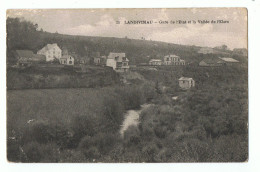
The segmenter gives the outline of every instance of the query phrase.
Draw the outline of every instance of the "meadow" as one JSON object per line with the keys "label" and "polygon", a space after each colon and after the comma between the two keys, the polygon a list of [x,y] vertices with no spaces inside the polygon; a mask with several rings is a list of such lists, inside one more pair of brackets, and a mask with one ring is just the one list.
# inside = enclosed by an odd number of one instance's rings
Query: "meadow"
{"label": "meadow", "polygon": [[[124,86],[95,88],[77,88],[55,89],[44,89],[10,90],[7,93],[7,126],[8,160],[21,162],[50,162],[75,161],[73,160],[65,160],[71,156],[66,155],[62,156],[64,152],[76,150],[82,146],[82,140],[90,137],[92,141],[96,138],[99,145],[101,140],[107,143],[103,144],[115,143],[120,137],[119,130],[124,118],[124,114],[127,109],[138,109],[140,105],[146,102],[146,99],[149,94],[145,95],[146,91],[141,91],[145,86]],[[107,153],[111,148],[105,148],[102,144],[98,151],[104,150]],[[43,152],[47,151],[54,152],[50,155]],[[90,161],[85,159],[87,155],[79,161]],[[107,137],[113,139],[112,143],[111,141]],[[57,150],[62,151],[57,154]],[[59,158],[55,157],[59,154]]]}

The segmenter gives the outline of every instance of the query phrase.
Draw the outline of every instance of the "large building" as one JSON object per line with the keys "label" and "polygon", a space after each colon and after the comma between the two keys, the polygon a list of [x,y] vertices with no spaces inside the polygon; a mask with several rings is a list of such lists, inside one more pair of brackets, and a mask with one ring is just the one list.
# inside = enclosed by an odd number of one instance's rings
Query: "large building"
{"label": "large building", "polygon": [[199,66],[210,67],[216,67],[225,65],[230,66],[235,64],[239,64],[239,61],[229,57],[210,57],[203,59],[199,64]]}
{"label": "large building", "polygon": [[239,61],[229,57],[218,57],[222,60],[224,60],[222,61],[226,64],[224,65],[230,66],[234,65],[239,64]]}
{"label": "large building", "polygon": [[111,54],[110,52],[107,58],[106,65],[107,66],[112,67],[115,71],[120,72],[125,72],[129,70],[129,60],[125,57],[125,53],[115,53],[111,52]]}
{"label": "large building", "polygon": [[164,56],[164,65],[185,65],[185,60],[180,59],[180,57],[176,55],[166,55],[168,56]]}
{"label": "large building", "polygon": [[56,43],[52,44],[48,44],[37,52],[37,54],[45,55],[46,57],[46,61],[53,61],[55,58],[59,60],[62,56],[62,51]]}

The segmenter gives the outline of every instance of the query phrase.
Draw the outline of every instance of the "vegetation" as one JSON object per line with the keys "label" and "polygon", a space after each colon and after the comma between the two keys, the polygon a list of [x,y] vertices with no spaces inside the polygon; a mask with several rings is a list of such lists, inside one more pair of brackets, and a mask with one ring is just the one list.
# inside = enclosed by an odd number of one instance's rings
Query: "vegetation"
{"label": "vegetation", "polygon": [[[45,32],[39,29],[37,24],[22,20],[18,18],[7,18],[7,43],[8,47],[7,52],[7,59],[10,64],[15,63],[16,60],[12,52],[13,50],[20,49],[26,49],[31,50],[36,53],[40,49],[49,43],[57,43],[61,48],[66,47],[69,52],[74,52],[77,56],[75,57],[92,57],[93,52],[100,52],[101,55],[107,55],[111,52],[124,52],[129,60],[131,64],[147,63],[150,59],[157,58],[161,59],[163,56],[171,54],[176,54],[189,63],[197,63],[209,55],[198,54],[200,47],[196,46],[192,46],[180,45],[155,41],[124,38],[97,37],[83,36],[76,36],[66,35],[55,33],[51,33]],[[221,51],[219,54],[215,54],[214,57],[223,56]],[[232,52],[228,52],[229,55]]]}
{"label": "vegetation", "polygon": [[14,68],[9,67],[7,70],[7,89],[34,89],[57,88],[83,88],[81,87],[88,88],[101,87],[108,86],[118,84],[120,83],[119,75],[110,68],[104,68],[93,66],[88,66],[86,71],[83,73],[75,71],[75,68],[66,68],[62,66],[52,67],[53,66],[44,65],[44,67],[34,66],[29,67],[24,69]]}
{"label": "vegetation", "polygon": [[[194,63],[187,66],[164,66],[151,68],[147,67],[137,67],[132,71],[125,74],[117,74],[110,69],[99,67],[88,66],[83,74],[70,68],[51,67],[41,67],[33,66],[23,69],[7,68],[7,156],[9,161],[16,162],[213,162],[245,162],[248,158],[248,86],[247,59],[236,54],[235,58],[241,58],[240,66],[206,67],[200,67]],[[144,40],[133,40],[126,38],[107,38],[72,36],[48,33],[38,30],[37,25],[18,19],[7,18],[7,25],[7,59],[10,64],[16,62],[12,53],[15,49],[29,49],[35,52],[47,43],[57,43],[82,56],[92,54],[88,51],[98,51],[106,55],[109,51],[125,52],[132,63],[147,62],[149,58],[160,57],[165,54],[174,53],[191,62],[197,62],[208,55],[198,56],[197,51],[199,47],[178,45]],[[140,109],[141,105],[146,103],[152,104],[148,108],[141,110],[139,126],[131,126],[125,131],[123,137],[119,132],[126,110]],[[181,76],[192,77],[195,81],[195,87],[185,92],[179,89],[178,80]],[[178,98],[172,100],[172,95]]]}

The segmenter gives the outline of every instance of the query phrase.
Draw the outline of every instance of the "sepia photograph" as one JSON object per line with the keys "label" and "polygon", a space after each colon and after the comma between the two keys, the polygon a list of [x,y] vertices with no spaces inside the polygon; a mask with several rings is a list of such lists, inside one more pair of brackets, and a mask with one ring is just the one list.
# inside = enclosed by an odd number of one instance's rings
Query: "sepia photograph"
{"label": "sepia photograph", "polygon": [[248,143],[248,14],[247,8],[125,8],[47,9],[6,9],[6,155],[8,161],[14,163],[158,163],[197,162],[249,162]]}

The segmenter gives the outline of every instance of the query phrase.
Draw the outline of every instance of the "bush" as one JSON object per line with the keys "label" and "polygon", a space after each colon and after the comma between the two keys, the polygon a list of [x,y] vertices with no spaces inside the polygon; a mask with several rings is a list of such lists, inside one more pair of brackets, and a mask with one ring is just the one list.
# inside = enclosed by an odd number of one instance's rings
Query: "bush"
{"label": "bush", "polygon": [[102,105],[101,105],[103,113],[101,117],[100,116],[101,125],[104,125],[104,127],[101,127],[106,129],[103,131],[113,131],[113,132],[119,129],[122,122],[124,118],[124,105],[123,105],[121,100],[117,94],[109,94],[105,96],[104,96]]}
{"label": "bush", "polygon": [[22,149],[25,155],[25,158],[21,161],[28,162],[58,162],[59,160],[59,153],[57,145],[55,143],[41,144],[40,144],[36,142],[31,142],[25,145],[24,145]]}
{"label": "bush", "polygon": [[149,143],[143,147],[142,150],[142,159],[146,162],[156,162],[155,156],[156,157],[159,151],[159,150],[156,145],[152,143]]}
{"label": "bush", "polygon": [[56,136],[56,132],[54,126],[50,125],[51,124],[47,121],[44,121],[40,120],[38,121],[37,121],[30,123],[28,127],[26,128],[24,133],[23,134],[22,141],[22,145],[27,143],[31,141],[35,141],[42,144],[45,144],[49,142],[53,141]]}
{"label": "bush", "polygon": [[248,160],[248,135],[240,135],[232,134],[234,135],[222,136],[220,137],[215,139],[214,142],[213,146],[214,153],[212,157],[211,161],[216,162],[244,162]]}
{"label": "bush", "polygon": [[145,99],[142,92],[141,91],[139,87],[135,86],[126,86],[124,87],[120,87],[116,89],[116,92],[120,97],[126,110],[132,109],[136,109],[141,107],[139,106],[142,105],[145,101]]}
{"label": "bush", "polygon": [[84,114],[86,115],[79,115],[74,117],[72,121],[71,127],[74,134],[71,142],[73,148],[77,147],[81,139],[85,136],[93,136],[97,133],[96,128],[96,119],[89,114]]}
{"label": "bush", "polygon": [[129,126],[127,130],[124,133],[124,145],[128,146],[126,147],[134,146],[136,147],[140,142],[141,138],[140,137],[140,133],[139,129],[135,126]]}
{"label": "bush", "polygon": [[98,148],[101,152],[106,153],[114,146],[118,143],[120,143],[120,140],[119,135],[112,134],[108,133],[98,133],[97,135],[90,137],[92,136],[86,136],[80,141],[78,149],[88,149],[94,146]]}
{"label": "bush", "polygon": [[60,156],[60,160],[59,162],[77,163],[85,162],[89,162],[88,161],[85,156],[84,153],[78,150],[70,149],[71,150],[66,150],[62,151]]}

